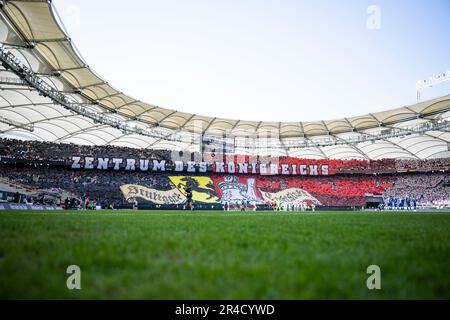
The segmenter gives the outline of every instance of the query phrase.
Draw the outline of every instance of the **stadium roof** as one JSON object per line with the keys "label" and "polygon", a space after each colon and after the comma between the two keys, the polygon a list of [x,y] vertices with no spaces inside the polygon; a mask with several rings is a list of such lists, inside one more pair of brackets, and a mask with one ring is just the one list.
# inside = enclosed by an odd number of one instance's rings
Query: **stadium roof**
{"label": "stadium roof", "polygon": [[[272,122],[232,120],[192,114],[163,108],[137,100],[115,88],[92,70],[82,58],[62,26],[50,1],[42,0],[26,1],[4,1],[1,20],[0,41],[36,74],[51,86],[85,107],[100,114],[106,114],[124,122],[134,123],[138,126],[153,128],[157,127],[177,132],[197,132],[205,135],[238,137],[245,136],[277,136],[282,148],[285,140],[304,141],[317,137],[332,137],[337,140],[363,133],[378,134],[380,128],[389,128],[446,117],[450,107],[450,95],[421,103],[380,112],[334,120],[307,122]],[[0,116],[24,124],[33,124],[35,131],[29,132],[19,127],[12,128],[0,123],[0,130],[3,136],[15,136],[23,138],[86,144],[109,144],[158,148],[188,148],[189,144],[127,133],[102,123],[96,123],[91,119],[61,107],[32,88],[19,82],[17,75],[4,67],[0,70],[2,81]],[[449,133],[444,130],[410,136],[406,139],[393,138],[364,144],[304,148],[289,148],[289,154],[307,157],[364,158],[396,157],[415,158],[426,158],[436,156],[448,156]],[[239,149],[239,143],[236,150],[246,154],[245,148]]]}

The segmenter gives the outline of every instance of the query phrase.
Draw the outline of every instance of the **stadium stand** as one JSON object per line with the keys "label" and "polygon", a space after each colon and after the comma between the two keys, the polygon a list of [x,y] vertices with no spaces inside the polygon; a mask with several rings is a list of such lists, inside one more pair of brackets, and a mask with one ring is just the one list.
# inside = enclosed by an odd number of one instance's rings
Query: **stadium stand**
{"label": "stadium stand", "polygon": [[[412,193],[421,206],[447,206],[449,198],[450,142],[450,95],[394,109],[332,120],[279,122],[247,121],[219,118],[212,115],[197,115],[163,108],[137,100],[116,89],[94,72],[74,48],[71,38],[57,20],[51,1],[36,0],[32,1],[7,1],[2,4],[0,21],[0,100],[0,176],[3,188],[2,198],[11,199],[11,193],[18,192],[37,201],[60,201],[64,196],[79,199],[87,195],[103,205],[128,205],[139,191],[139,201],[183,203],[183,189],[188,182],[194,185],[193,197],[195,202],[216,203],[232,200],[271,201],[282,198],[286,201],[309,201],[324,206],[363,207],[391,196],[402,197]],[[172,168],[170,172],[138,172],[71,168],[74,156],[83,157],[165,161]],[[277,165],[279,175],[250,175],[215,173],[217,162],[249,163]],[[203,172],[173,172],[177,155],[185,161],[206,162],[207,166]],[[294,167],[298,170],[306,167],[304,176],[293,173]],[[289,175],[281,175],[287,164]],[[205,140],[211,142],[205,152]],[[315,177],[315,166],[320,169]]]}
{"label": "stadium stand", "polygon": [[21,160],[44,160],[61,162],[66,163],[71,163],[72,156],[76,155],[81,156],[100,156],[107,155],[124,158],[131,157],[135,158],[162,159],[170,160],[170,151],[166,150],[139,149],[135,148],[111,146],[91,146],[71,144],[46,142],[40,141],[25,141],[14,139],[0,138],[0,157],[5,158]]}
{"label": "stadium stand", "polygon": [[[143,158],[149,159],[164,160],[171,163],[172,150],[158,150],[111,146],[91,146],[71,144],[34,141],[27,141],[5,138],[0,138],[0,156],[3,160],[7,159],[16,160],[41,160],[61,162],[67,164],[71,163],[73,155],[80,156],[130,158],[138,159]],[[425,159],[421,160],[401,159],[392,159],[370,160],[350,159],[346,160],[336,159],[309,159],[289,157],[272,157],[256,156],[252,157],[241,155],[234,155],[227,160],[236,162],[241,161],[249,162],[254,161],[257,163],[276,161],[280,164],[303,164],[307,165],[312,164],[326,164],[330,166],[330,173],[382,173],[405,172],[425,172],[450,169],[450,158]],[[203,159],[212,165],[216,161],[222,161],[225,159],[218,156],[210,157],[206,154]],[[200,159],[203,157],[198,153],[191,151],[189,159]]]}
{"label": "stadium stand", "polygon": [[449,188],[450,176],[448,173],[436,173],[434,174],[421,174],[407,175],[401,174],[397,175],[394,183],[392,187],[385,190],[384,195],[385,198],[392,196],[394,197],[399,195],[412,194],[416,195],[419,204],[426,207],[443,207],[441,206],[449,207],[450,203],[450,186]]}
{"label": "stadium stand", "polygon": [[[163,190],[170,187],[167,179],[161,179],[159,175],[152,175],[141,173],[126,174],[117,172],[85,171],[81,172],[68,169],[56,168],[49,168],[38,166],[24,166],[20,167],[0,166],[0,177],[7,178],[10,183],[18,184],[23,188],[39,190],[58,189],[66,190],[75,194],[77,199],[80,199],[83,194],[87,194],[94,199],[100,204],[104,206],[108,204],[119,205],[126,203],[120,191],[119,187],[124,184],[133,183],[150,187],[155,186]],[[36,201],[38,196],[30,196]]]}
{"label": "stadium stand", "polygon": [[[172,172],[167,173],[88,170],[75,170],[70,168],[70,154],[96,155],[105,152],[112,156],[140,157],[145,156],[160,159],[169,155],[169,151],[159,150],[144,150],[116,147],[94,147],[5,139],[0,139],[0,146],[0,178],[23,189],[44,190],[58,189],[73,193],[77,200],[87,193],[101,205],[125,206],[129,204],[120,191],[122,185],[131,184],[164,190],[173,189],[173,184],[168,177],[178,174]],[[330,160],[326,162],[345,169],[346,173],[341,173],[338,169],[335,175],[323,176],[283,176],[235,175],[245,179],[252,178],[256,179],[256,187],[261,191],[277,191],[296,188],[306,191],[323,206],[336,206],[341,207],[366,206],[366,195],[388,196],[402,196],[409,194],[416,196],[419,205],[428,206],[447,206],[450,194],[449,181],[449,159],[413,160],[400,160],[389,159],[378,161],[365,161],[355,160],[344,162],[340,160]],[[205,176],[210,178],[214,186],[214,194],[220,199],[218,181],[223,180],[226,174],[215,174],[207,172]],[[283,163],[305,161],[301,159],[282,158]],[[387,167],[398,172],[386,174]],[[66,164],[56,166],[54,161]],[[192,180],[197,178],[192,174]],[[139,200],[145,202],[145,198]]]}

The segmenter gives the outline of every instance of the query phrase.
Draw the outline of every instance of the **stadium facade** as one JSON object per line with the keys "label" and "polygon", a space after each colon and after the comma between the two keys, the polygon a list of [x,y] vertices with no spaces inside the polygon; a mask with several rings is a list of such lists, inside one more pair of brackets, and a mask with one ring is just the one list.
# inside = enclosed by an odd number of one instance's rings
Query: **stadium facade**
{"label": "stadium facade", "polygon": [[[244,121],[218,118],[211,115],[196,115],[160,107],[137,100],[115,88],[92,70],[77,51],[50,1],[0,1],[0,134],[2,168],[0,173],[7,178],[9,188],[26,191],[26,187],[16,184],[25,181],[34,188],[57,186],[78,196],[89,189],[99,200],[118,201],[119,186],[125,200],[133,200],[139,192],[140,198],[156,204],[182,204],[185,200],[183,190],[188,182],[195,186],[195,200],[202,203],[219,203],[223,199],[261,201],[292,198],[296,201],[328,205],[363,206],[370,201],[368,197],[384,194],[394,196],[389,192],[397,182],[404,201],[414,187],[422,188],[427,201],[446,201],[450,182],[448,176],[450,153],[450,95],[415,104],[369,114],[352,116],[334,120],[285,122]],[[71,169],[105,169],[105,174],[83,172],[75,177]],[[413,172],[420,176],[392,177],[398,172]],[[330,179],[306,177],[300,181],[296,176],[337,176]],[[119,175],[114,169],[139,172]],[[155,171],[155,177],[142,176],[142,172]],[[189,158],[177,163],[176,158],[183,156]],[[23,178],[20,173],[27,172],[28,178]],[[253,177],[257,174],[275,177]],[[45,172],[46,181],[39,172]]]}

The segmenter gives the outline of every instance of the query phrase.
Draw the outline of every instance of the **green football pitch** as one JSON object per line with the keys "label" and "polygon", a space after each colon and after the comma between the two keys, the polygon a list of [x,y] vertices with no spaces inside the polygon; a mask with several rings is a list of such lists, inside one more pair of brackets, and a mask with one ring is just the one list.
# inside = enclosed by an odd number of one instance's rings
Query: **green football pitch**
{"label": "green football pitch", "polygon": [[[450,213],[392,212],[336,212],[290,213],[259,212],[253,213],[226,212],[140,211],[38,212],[2,211],[0,217],[0,298],[113,299],[392,299],[450,299]],[[79,265],[81,290],[69,290],[66,285],[68,265]],[[375,264],[380,268],[381,290],[368,290],[366,283],[368,278],[367,267]]]}

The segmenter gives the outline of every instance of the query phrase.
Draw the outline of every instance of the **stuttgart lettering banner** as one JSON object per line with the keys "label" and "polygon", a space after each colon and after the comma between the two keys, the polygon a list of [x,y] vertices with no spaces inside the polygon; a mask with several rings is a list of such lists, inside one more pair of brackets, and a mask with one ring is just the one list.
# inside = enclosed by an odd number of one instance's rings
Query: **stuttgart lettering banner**
{"label": "stuttgart lettering banner", "polygon": [[140,198],[153,203],[158,204],[183,204],[186,200],[185,195],[179,190],[175,188],[170,190],[159,190],[137,185],[127,184],[121,186],[120,189],[123,194],[125,199],[128,201],[135,198]]}
{"label": "stuttgart lettering banner", "polygon": [[85,157],[73,156],[71,167],[73,169],[117,170],[151,172],[172,172],[179,173],[183,172],[192,173],[205,173],[210,172],[215,173],[238,174],[269,175],[310,175],[314,176],[331,174],[329,165],[320,162],[314,163],[309,162],[307,163],[298,162],[294,163],[285,163],[281,162],[271,163],[229,162],[216,162],[209,164],[205,162],[183,161],[175,161],[169,164],[166,160],[123,158],[95,157]]}
{"label": "stuttgart lettering banner", "polygon": [[317,204],[320,204],[320,202],[305,190],[297,188],[290,188],[275,192],[270,192],[260,191],[262,198],[266,201],[275,201],[279,200],[283,203],[299,203],[304,201],[309,200]]}

